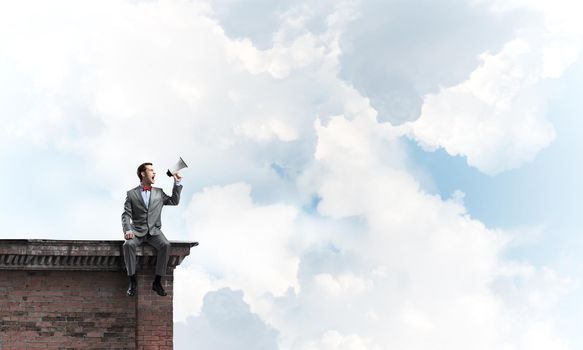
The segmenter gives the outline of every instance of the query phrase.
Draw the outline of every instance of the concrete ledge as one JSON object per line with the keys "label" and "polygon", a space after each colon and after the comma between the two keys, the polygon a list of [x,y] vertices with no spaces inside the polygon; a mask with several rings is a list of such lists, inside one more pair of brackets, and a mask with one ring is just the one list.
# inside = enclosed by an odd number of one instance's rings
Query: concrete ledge
{"label": "concrete ledge", "polygon": [[[0,239],[0,270],[87,270],[112,271],[125,270],[122,250],[123,240],[74,240]],[[192,247],[197,246],[199,242],[173,241],[169,259],[168,269],[173,270],[188,256]],[[154,248],[144,243],[137,251],[139,268],[143,269],[154,268],[156,261],[156,252]]]}

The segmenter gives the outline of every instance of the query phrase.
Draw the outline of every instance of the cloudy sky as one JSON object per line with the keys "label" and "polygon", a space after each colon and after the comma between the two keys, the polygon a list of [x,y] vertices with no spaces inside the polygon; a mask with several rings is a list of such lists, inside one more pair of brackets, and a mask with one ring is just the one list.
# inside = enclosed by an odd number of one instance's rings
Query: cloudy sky
{"label": "cloudy sky", "polygon": [[[580,325],[583,321],[583,247],[581,206],[583,169],[576,150],[582,148],[583,21],[581,5],[569,0],[323,0],[98,1],[23,1],[0,1],[0,176],[6,201],[0,204],[1,238],[122,239],[120,216],[126,190],[137,185],[136,166],[150,160],[160,174],[181,155],[187,162],[181,205],[164,209],[163,230],[171,240],[193,240],[201,243],[175,272],[175,345],[177,349],[243,350],[482,349],[566,350],[583,348]],[[170,193],[172,180],[161,175],[156,184]]]}

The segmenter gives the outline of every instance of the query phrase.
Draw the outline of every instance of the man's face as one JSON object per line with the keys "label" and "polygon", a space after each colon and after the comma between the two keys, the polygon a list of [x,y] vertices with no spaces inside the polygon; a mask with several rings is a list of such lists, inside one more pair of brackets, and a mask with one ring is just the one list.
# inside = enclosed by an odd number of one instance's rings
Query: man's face
{"label": "man's face", "polygon": [[146,167],[145,171],[142,172],[142,182],[145,184],[150,185],[154,183],[155,181],[156,172],[155,171],[152,165],[146,165]]}

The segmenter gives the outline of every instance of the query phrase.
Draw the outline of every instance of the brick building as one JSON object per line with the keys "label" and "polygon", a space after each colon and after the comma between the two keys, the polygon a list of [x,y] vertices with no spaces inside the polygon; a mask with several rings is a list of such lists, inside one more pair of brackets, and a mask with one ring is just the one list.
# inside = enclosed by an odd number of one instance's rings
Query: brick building
{"label": "brick building", "polygon": [[189,253],[195,242],[172,242],[167,276],[162,283],[169,296],[161,297],[151,290],[156,257],[155,250],[146,244],[138,250],[138,294],[134,297],[126,297],[127,281],[123,260],[122,241],[68,241],[46,240],[0,240],[0,349],[44,348],[49,349],[69,348],[96,349],[172,349],[173,343],[173,271]]}

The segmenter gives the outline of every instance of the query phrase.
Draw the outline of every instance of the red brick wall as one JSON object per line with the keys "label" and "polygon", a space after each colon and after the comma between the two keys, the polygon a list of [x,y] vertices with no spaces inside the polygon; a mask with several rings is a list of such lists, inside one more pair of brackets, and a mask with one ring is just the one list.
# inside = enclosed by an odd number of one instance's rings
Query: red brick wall
{"label": "red brick wall", "polygon": [[138,276],[138,296],[131,298],[126,296],[127,278],[124,272],[78,271],[25,271],[4,270],[0,272],[0,349],[43,348],[47,349],[68,348],[89,348],[172,349],[172,275],[165,277],[164,286],[169,295],[165,297],[159,297],[151,289],[153,271],[141,272]]}
{"label": "red brick wall", "polygon": [[159,296],[152,290],[152,286],[154,271],[137,271],[137,278],[138,282],[137,307],[138,316],[136,327],[136,334],[138,349],[142,350],[159,349],[172,349],[173,345],[173,309],[172,305],[173,289],[173,276],[169,275],[163,278],[162,283],[168,295],[164,297]]}

